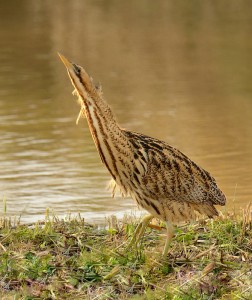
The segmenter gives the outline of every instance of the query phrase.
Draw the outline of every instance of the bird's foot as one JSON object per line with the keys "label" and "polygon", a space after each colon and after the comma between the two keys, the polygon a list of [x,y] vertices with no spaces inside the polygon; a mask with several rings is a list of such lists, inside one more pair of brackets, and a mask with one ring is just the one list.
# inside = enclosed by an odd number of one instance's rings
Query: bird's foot
{"label": "bird's foot", "polygon": [[127,250],[131,248],[133,245],[137,245],[144,233],[146,228],[149,224],[150,222],[154,217],[151,215],[147,215],[143,217],[141,221],[138,225],[136,229],[130,242],[127,247]]}

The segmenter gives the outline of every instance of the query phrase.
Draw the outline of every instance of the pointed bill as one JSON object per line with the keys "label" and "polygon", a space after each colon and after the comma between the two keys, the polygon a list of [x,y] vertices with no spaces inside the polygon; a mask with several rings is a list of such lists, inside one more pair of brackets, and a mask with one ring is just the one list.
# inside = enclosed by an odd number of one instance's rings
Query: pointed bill
{"label": "pointed bill", "polygon": [[58,54],[60,58],[64,64],[67,69],[72,69],[73,68],[72,63],[67,60],[67,58],[58,52]]}

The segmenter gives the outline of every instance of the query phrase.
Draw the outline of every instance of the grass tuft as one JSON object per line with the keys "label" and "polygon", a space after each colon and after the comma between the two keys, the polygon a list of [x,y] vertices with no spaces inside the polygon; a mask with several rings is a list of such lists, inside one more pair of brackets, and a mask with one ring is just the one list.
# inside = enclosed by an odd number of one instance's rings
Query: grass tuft
{"label": "grass tuft", "polygon": [[136,227],[138,220],[127,217],[119,222],[114,216],[107,220],[107,226],[100,228],[85,223],[80,216],[75,218],[69,217],[63,220],[50,216],[47,210],[44,222],[23,225],[16,220],[8,219],[5,215],[0,221],[0,299],[69,299],[73,296],[77,299],[129,299],[133,300],[140,299],[202,300],[217,299],[227,300],[231,299],[252,299],[252,228],[251,205],[241,215],[229,214],[210,220],[205,220],[192,224],[176,227],[176,233],[167,258],[162,258],[161,254],[164,243],[163,237],[160,232],[152,228],[148,228],[139,246],[126,251],[126,246]]}

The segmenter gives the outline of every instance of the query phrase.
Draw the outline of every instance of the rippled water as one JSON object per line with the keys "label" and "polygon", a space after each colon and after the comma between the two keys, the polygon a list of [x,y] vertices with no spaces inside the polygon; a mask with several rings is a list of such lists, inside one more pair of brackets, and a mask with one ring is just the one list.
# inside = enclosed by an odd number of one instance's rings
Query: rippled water
{"label": "rippled water", "polygon": [[84,119],[76,126],[75,122],[79,108],[71,94],[72,88],[64,67],[57,57],[57,51],[61,52],[70,59],[84,66],[96,81],[102,82],[105,97],[110,104],[120,124],[124,127],[165,140],[182,151],[212,174],[228,197],[228,208],[243,207],[252,199],[252,38],[252,11],[248,9],[245,1],[117,1],[20,1],[0,2],[0,134],[1,138],[0,155],[0,199],[7,199],[7,214],[21,215],[23,221],[32,221],[42,217],[47,207],[60,216],[70,212],[80,212],[86,219],[98,221],[110,214],[122,214],[135,209],[136,205],[130,199],[112,198],[106,188],[110,176],[101,163]]}

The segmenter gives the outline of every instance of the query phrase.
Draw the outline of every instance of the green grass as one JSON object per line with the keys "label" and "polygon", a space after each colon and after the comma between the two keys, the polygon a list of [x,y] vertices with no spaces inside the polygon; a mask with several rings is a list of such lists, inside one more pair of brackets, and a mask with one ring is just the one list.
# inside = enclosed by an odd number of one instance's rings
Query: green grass
{"label": "green grass", "polygon": [[252,231],[251,211],[250,207],[242,216],[228,215],[217,218],[213,220],[201,221],[194,224],[177,227],[176,232],[167,258],[161,259],[165,230],[160,232],[149,227],[140,245],[136,248],[126,251],[127,244],[134,231],[138,220],[127,217],[120,222],[114,218],[109,219],[107,227],[100,228],[86,224],[82,218],[70,218],[63,220],[46,215],[44,222],[34,224],[22,225],[3,217],[0,221],[0,299],[72,299],[88,299],[92,300],[123,299],[141,300],[146,299],[171,299],[176,300],[203,299],[252,299]]}

